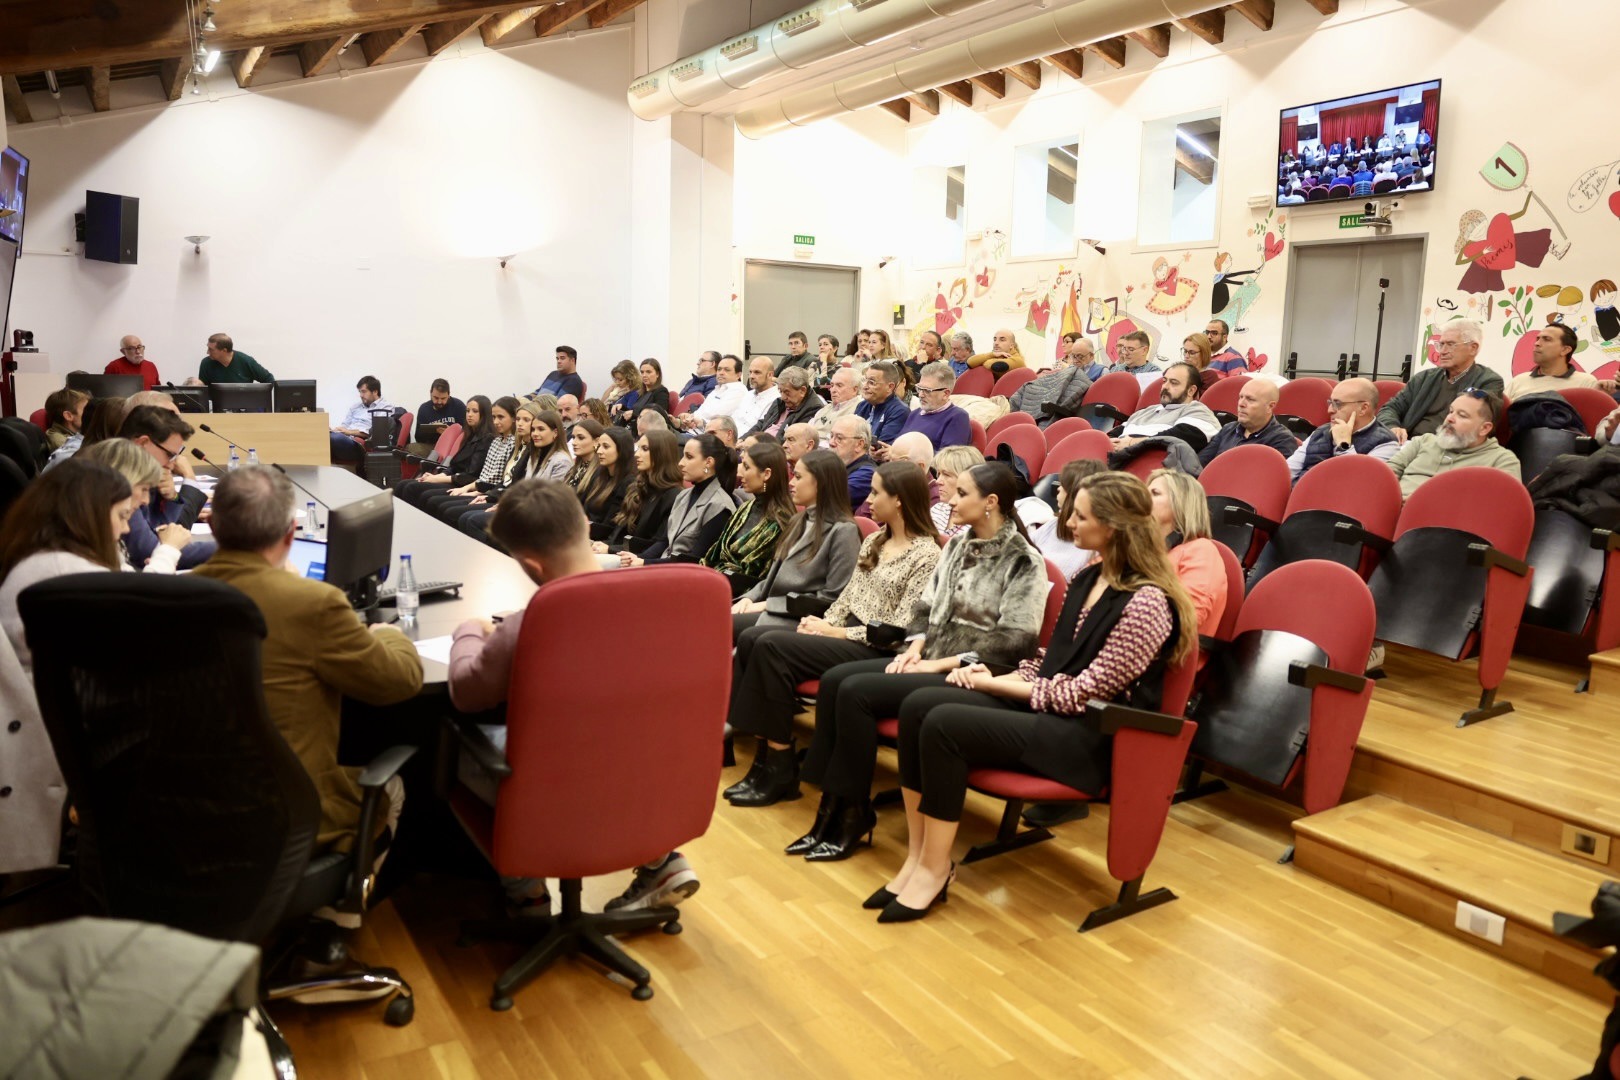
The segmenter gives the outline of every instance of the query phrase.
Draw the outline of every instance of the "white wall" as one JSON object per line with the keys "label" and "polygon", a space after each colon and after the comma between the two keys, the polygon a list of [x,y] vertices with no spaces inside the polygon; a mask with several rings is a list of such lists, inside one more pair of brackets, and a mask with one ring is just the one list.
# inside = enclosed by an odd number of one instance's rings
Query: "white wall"
{"label": "white wall", "polygon": [[[622,30],[491,51],[472,40],[436,60],[238,91],[221,65],[206,93],[171,105],[12,127],[11,138],[33,162],[27,248],[18,270],[12,325],[32,329],[57,370],[98,370],[116,355],[119,336],[138,332],[165,378],[194,375],[208,333],[223,330],[280,377],[317,377],[324,408],[345,408],[361,374],[378,375],[388,398],[415,407],[436,375],[448,378],[458,396],[532,389],[553,366],[554,345],[577,346],[585,379],[599,393],[612,364],[629,355],[638,306],[630,288],[633,125],[623,94],[631,73],[630,34]],[[133,267],[86,262],[73,241],[73,218],[88,188],[140,197],[140,262]],[[198,256],[181,238],[194,232],[213,236]],[[503,271],[497,256],[518,255]]]}

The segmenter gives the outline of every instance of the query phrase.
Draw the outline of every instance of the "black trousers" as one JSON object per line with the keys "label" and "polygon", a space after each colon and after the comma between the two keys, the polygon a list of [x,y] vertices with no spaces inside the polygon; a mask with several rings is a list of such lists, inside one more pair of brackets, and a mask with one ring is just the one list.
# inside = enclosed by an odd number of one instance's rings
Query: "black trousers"
{"label": "black trousers", "polygon": [[419,508],[427,496],[445,494],[454,484],[431,484],[420,480],[414,479],[399,482],[392,487],[396,500],[402,500]]}
{"label": "black trousers", "polygon": [[859,642],[797,633],[791,629],[751,627],[740,634],[736,649],[729,721],[734,731],[756,735],[782,744],[792,740],[794,718],[799,710],[796,686],[807,679],[825,678],[827,672],[838,665],[861,660],[890,659],[884,652]]}
{"label": "black trousers", "polygon": [[460,531],[479,540],[487,543],[487,527],[494,509],[494,504],[485,504],[469,508],[461,514],[457,520],[457,526]]}
{"label": "black trousers", "polygon": [[[898,745],[901,786],[921,793],[921,813],[940,820],[959,821],[962,814],[970,767],[1025,769],[1023,757],[1034,735],[1037,714],[1018,702],[956,687],[922,689],[907,696],[901,706]],[[1108,780],[1100,774],[1078,785],[1082,790],[1098,791]]]}
{"label": "black trousers", "polygon": [[445,494],[436,494],[425,498],[419,507],[423,510],[453,528],[456,527],[460,516],[470,510],[480,508],[473,505],[474,495],[456,496]]}
{"label": "black trousers", "polygon": [[885,656],[876,659],[840,664],[823,674],[817,701],[815,733],[800,775],[821,787],[825,793],[862,802],[870,797],[877,747],[877,721],[898,716],[902,702],[914,691],[945,686],[945,674],[888,674],[883,670],[894,658]]}

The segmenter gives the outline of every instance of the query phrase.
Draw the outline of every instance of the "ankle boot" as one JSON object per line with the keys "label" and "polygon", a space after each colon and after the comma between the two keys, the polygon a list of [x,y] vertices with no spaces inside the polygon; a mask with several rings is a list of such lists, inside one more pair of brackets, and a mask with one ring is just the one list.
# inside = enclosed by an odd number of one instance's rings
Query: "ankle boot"
{"label": "ankle boot", "polygon": [[754,785],[765,771],[765,765],[768,743],[762,738],[758,740],[754,759],[743,779],[725,789],[722,794],[727,800],[731,800]]}
{"label": "ankle boot", "polygon": [[876,812],[868,799],[855,803],[846,803],[838,814],[829,821],[820,841],[805,855],[806,861],[837,861],[849,858],[863,844],[870,844],[876,821]]}
{"label": "ankle boot", "polygon": [[793,800],[801,797],[799,785],[799,764],[792,744],[777,750],[761,739],[760,754],[764,761],[763,771],[753,785],[746,787],[731,799],[731,805],[741,807],[764,807],[786,800]]}
{"label": "ankle boot", "polygon": [[837,797],[824,793],[821,797],[814,820],[808,832],[791,843],[784,849],[786,854],[802,856],[815,847],[822,839],[829,822],[838,814],[842,807],[843,801]]}

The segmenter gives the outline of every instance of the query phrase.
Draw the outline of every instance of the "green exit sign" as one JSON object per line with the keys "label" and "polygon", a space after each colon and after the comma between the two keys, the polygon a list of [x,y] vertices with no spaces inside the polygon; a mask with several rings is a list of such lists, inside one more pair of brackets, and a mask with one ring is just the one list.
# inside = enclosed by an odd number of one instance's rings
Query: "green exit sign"
{"label": "green exit sign", "polygon": [[1339,217],[1339,228],[1344,229],[1357,228],[1362,226],[1363,222],[1363,215],[1358,213],[1342,214]]}
{"label": "green exit sign", "polygon": [[795,245],[812,246],[815,244],[815,237],[812,235],[796,234],[794,238]]}

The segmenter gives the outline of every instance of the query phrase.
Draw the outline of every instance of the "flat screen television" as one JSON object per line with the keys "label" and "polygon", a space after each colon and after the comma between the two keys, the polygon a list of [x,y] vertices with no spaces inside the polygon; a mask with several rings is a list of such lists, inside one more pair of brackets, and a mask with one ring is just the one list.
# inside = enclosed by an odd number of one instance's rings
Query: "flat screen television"
{"label": "flat screen television", "polygon": [[1435,189],[1441,83],[1438,79],[1281,110],[1275,205],[1284,206],[1426,192]]}
{"label": "flat screen television", "polygon": [[182,413],[209,413],[210,398],[207,386],[161,384],[153,386],[154,390],[168,394]]}
{"label": "flat screen television", "polygon": [[28,179],[29,159],[8,145],[0,154],[0,215],[0,237],[14,241],[20,250],[23,238]]}
{"label": "flat screen television", "polygon": [[144,378],[140,375],[115,375],[75,372],[66,376],[65,383],[68,388],[81,391],[90,394],[92,398],[113,397],[128,397],[145,389]]}
{"label": "flat screen television", "polygon": [[316,380],[280,380],[272,384],[274,388],[274,411],[279,413],[316,411]]}
{"label": "flat screen television", "polygon": [[218,413],[233,412],[246,412],[263,413],[271,411],[273,383],[213,383],[208,388],[211,411]]}

